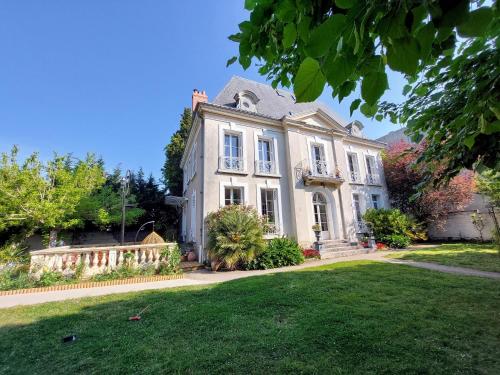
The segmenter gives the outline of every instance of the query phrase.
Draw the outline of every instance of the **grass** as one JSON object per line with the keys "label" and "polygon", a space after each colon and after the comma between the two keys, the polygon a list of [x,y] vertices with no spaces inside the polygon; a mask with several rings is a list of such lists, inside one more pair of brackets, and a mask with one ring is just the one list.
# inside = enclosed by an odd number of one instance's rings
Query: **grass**
{"label": "grass", "polygon": [[445,244],[431,248],[398,252],[387,256],[393,258],[416,261],[437,263],[450,266],[455,266],[471,268],[485,271],[500,272],[500,254],[494,244],[481,244],[460,243],[456,244]]}
{"label": "grass", "polygon": [[[369,373],[500,374],[500,281],[452,275],[398,265],[364,261],[341,263],[299,271],[252,277],[214,285],[114,295],[0,310],[0,374],[62,374],[245,373],[331,373],[340,374]],[[129,322],[127,318],[149,305],[149,309],[140,322]],[[62,344],[61,337],[75,333],[79,338],[71,344]]]}

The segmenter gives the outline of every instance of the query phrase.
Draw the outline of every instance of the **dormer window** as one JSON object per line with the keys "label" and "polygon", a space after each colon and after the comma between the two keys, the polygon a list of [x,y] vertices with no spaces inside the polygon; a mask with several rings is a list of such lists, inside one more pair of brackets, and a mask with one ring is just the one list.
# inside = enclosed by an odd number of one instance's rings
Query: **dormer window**
{"label": "dormer window", "polygon": [[256,106],[259,100],[259,99],[253,92],[246,90],[245,90],[236,94],[234,98],[236,102],[236,108],[248,111],[257,112],[257,110]]}

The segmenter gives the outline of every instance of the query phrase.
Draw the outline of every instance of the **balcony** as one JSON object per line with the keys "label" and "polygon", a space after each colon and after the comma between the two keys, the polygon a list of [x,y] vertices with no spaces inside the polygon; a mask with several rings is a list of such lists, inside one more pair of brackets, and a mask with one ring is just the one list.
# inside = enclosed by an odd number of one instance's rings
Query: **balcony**
{"label": "balcony", "polygon": [[277,175],[276,165],[275,161],[271,161],[257,160],[255,163],[255,172],[256,174],[265,175]]}
{"label": "balcony", "polygon": [[376,174],[368,174],[366,179],[368,185],[381,185],[381,183],[380,176]]}
{"label": "balcony", "polygon": [[349,174],[349,179],[350,183],[361,184],[361,178],[359,173],[354,171],[350,171]]}
{"label": "balcony", "polygon": [[223,156],[219,158],[219,167],[218,171],[222,173],[230,173],[243,174],[247,174],[245,166],[245,162],[244,158],[238,157],[231,157]]}
{"label": "balcony", "polygon": [[280,234],[280,229],[278,223],[266,222],[263,224],[263,232],[264,236],[275,236]]}
{"label": "balcony", "polygon": [[[302,176],[305,186],[314,185],[320,185],[324,186],[328,185],[333,186],[338,186],[344,182],[340,171],[336,166],[335,173],[329,172],[328,167],[326,161],[316,160],[312,162],[311,161],[310,166],[302,167]],[[307,165],[306,162],[302,162],[301,165]]]}

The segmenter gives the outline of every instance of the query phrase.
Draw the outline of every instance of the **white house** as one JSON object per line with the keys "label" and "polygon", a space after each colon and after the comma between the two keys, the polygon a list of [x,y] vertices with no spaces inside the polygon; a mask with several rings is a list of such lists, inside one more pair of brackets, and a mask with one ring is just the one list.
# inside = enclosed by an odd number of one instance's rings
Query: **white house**
{"label": "white house", "polygon": [[207,214],[229,204],[243,204],[255,207],[267,220],[266,237],[285,235],[296,239],[302,246],[311,246],[315,239],[312,225],[321,225],[323,241],[354,243],[366,230],[361,217],[367,208],[389,206],[380,153],[384,149],[385,143],[367,139],[363,135],[361,122],[347,124],[321,102],[297,103],[292,93],[239,77],[233,77],[211,103],[205,92],[194,91],[192,99],[193,123],[181,163],[184,173],[184,199],[182,222],[182,234],[186,242],[192,242],[202,262],[206,257],[204,246],[207,240],[205,221]]}

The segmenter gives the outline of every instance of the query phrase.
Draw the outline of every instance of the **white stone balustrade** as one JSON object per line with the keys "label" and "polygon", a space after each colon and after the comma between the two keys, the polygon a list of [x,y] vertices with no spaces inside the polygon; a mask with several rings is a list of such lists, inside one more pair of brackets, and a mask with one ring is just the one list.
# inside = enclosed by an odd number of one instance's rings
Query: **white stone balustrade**
{"label": "white stone balustrade", "polygon": [[[30,252],[31,258],[30,273],[40,274],[47,271],[68,272],[74,272],[83,263],[83,274],[87,277],[112,270],[122,266],[129,260],[131,267],[140,267],[153,266],[157,268],[160,262],[160,252],[166,247],[172,247],[176,245],[175,243],[162,243],[158,244],[133,244],[120,246],[112,245],[107,246],[101,245],[94,247],[67,246],[51,248]],[[132,253],[132,257],[124,255],[127,253]]]}

